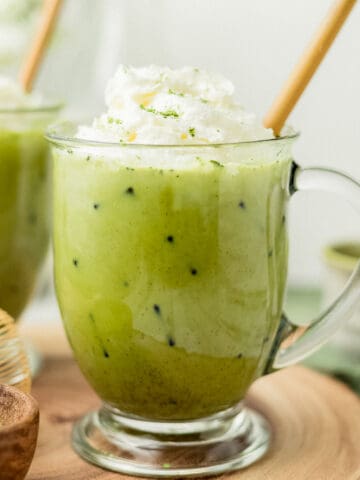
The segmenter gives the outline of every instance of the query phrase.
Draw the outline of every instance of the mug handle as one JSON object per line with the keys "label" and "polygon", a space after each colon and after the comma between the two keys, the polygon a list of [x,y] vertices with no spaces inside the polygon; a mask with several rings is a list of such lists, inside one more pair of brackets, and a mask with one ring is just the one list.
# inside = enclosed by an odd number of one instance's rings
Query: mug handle
{"label": "mug handle", "polygon": [[[341,293],[327,309],[306,326],[297,326],[283,316],[278,335],[273,348],[273,354],[272,368],[279,369],[297,363],[312,353],[326,342],[352,315],[356,306],[360,301],[360,262],[359,262]],[[324,168],[302,168],[293,162],[290,178],[289,191],[291,195],[301,191],[321,191],[339,194],[360,212],[360,184],[350,177],[340,172]]]}

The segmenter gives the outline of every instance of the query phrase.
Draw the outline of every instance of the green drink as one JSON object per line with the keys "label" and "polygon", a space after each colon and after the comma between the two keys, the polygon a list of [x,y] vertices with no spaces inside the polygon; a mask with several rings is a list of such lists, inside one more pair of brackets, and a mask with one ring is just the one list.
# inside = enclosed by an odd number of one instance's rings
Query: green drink
{"label": "green drink", "polygon": [[45,104],[35,95],[29,96],[22,92],[17,85],[0,76],[0,103],[4,102],[4,106],[0,111],[0,307],[17,319],[27,303],[34,289],[38,272],[47,251],[50,229],[50,208],[51,162],[49,148],[44,137],[45,128],[54,120],[61,106],[56,104]]}
{"label": "green drink", "polygon": [[[43,137],[43,129],[36,127],[32,130],[31,126],[23,131],[13,131],[0,124],[0,306],[17,319],[26,304],[33,290],[37,272],[47,250],[49,231],[49,185],[51,175],[49,169],[50,163],[48,148]],[[1,120],[5,119],[4,114],[0,114]],[[23,117],[32,114],[22,113]]]}
{"label": "green drink", "polygon": [[50,206],[50,184],[51,180],[49,148],[44,138],[44,130],[54,119],[62,105],[46,103],[37,92],[29,94],[23,91],[20,85],[8,78],[0,75],[0,307],[17,319],[27,303],[34,288],[37,273],[47,250],[49,234]]}
{"label": "green drink", "polygon": [[314,189],[337,192],[358,206],[359,183],[331,170],[313,168],[303,169],[292,161],[292,144],[297,135],[288,129],[277,139],[234,101],[232,84],[222,77],[188,67],[178,70],[161,67],[136,68],[121,66],[106,89],[107,111],[87,126],[59,126],[47,134],[54,151],[54,243],[56,288],[66,332],[80,368],[103,402],[101,409],[84,415],[75,425],[72,440],[74,448],[85,459],[100,466],[126,474],[160,478],[182,478],[217,474],[248,466],[264,454],[270,443],[270,430],[263,416],[242,400],[251,384],[270,369],[294,364],[323,344],[359,302],[360,268],[355,271],[348,286],[328,310],[304,329],[298,329],[281,313],[287,273],[286,205],[292,193]]}
{"label": "green drink", "polygon": [[[56,150],[54,170],[54,240],[57,294],[67,333],[80,367],[101,398],[121,411],[153,419],[190,419],[209,415],[232,406],[242,399],[249,385],[262,371],[279,322],[286,276],[287,240],[284,223],[287,179],[289,166],[288,159],[269,161],[265,158],[251,165],[241,162],[241,147],[223,148],[228,156],[233,155],[235,164],[222,166],[209,160],[214,153],[204,148],[189,148],[186,159],[194,158],[192,167],[185,169],[162,169],[136,166],[135,153],[140,158],[147,155],[146,149],[124,148],[120,160],[67,150]],[[155,155],[169,155],[169,149],[159,147]]]}
{"label": "green drink", "polygon": [[[286,205],[289,195],[292,135],[276,140],[232,99],[232,85],[224,79],[195,69],[185,68],[179,71],[155,67],[140,69],[121,67],[107,88],[106,99],[110,111],[95,119],[92,126],[60,126],[49,132],[48,138],[53,144],[54,170],[54,252],[56,291],[67,336],[82,372],[104,403],[103,408],[84,417],[74,428],[73,445],[84,458],[117,471],[159,476],[208,472],[208,461],[213,462],[215,471],[225,471],[233,451],[225,446],[226,442],[236,442],[236,463],[252,449],[252,461],[262,455],[267,448],[269,436],[263,420],[254,413],[243,410],[242,401],[250,385],[267,370],[282,333],[280,324],[287,269]],[[173,467],[172,462],[182,447],[192,456],[196,449],[200,460],[193,460],[194,467]],[[162,465],[171,465],[170,471],[164,473]]]}

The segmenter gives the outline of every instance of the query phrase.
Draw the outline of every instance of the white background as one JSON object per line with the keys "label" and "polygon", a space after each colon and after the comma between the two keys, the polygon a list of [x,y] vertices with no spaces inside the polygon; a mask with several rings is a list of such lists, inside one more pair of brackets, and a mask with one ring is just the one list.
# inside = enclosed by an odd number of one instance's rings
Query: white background
{"label": "white background", "polygon": [[[59,30],[41,76],[39,87],[52,90],[69,101],[73,112],[93,112],[102,109],[102,94],[106,81],[120,62],[138,65],[153,63],[166,64],[175,67],[187,64],[221,72],[235,82],[241,102],[249,109],[263,115],[308,41],[332,2],[326,0],[67,0]],[[360,179],[360,6],[357,5],[332,49],[290,119],[291,123],[303,133],[295,148],[295,159],[302,165],[318,165],[341,169]],[[298,194],[292,201],[290,209],[290,283],[315,285],[320,282],[321,263],[320,254],[322,247],[330,242],[345,239],[360,239],[360,218],[340,199],[328,194]]]}

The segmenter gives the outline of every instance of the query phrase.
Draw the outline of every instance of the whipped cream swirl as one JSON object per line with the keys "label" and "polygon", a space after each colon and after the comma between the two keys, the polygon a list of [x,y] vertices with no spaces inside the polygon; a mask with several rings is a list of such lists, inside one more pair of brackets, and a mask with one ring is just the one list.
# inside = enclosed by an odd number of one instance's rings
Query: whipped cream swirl
{"label": "whipped cream swirl", "polygon": [[234,98],[234,85],[222,76],[191,67],[176,69],[154,66],[137,68],[120,65],[114,76],[109,82],[106,89],[105,100],[108,110],[94,120],[92,126],[80,126],[76,137],[96,141],[147,144],[214,144],[274,138],[272,131],[263,127],[255,115],[247,112]]}

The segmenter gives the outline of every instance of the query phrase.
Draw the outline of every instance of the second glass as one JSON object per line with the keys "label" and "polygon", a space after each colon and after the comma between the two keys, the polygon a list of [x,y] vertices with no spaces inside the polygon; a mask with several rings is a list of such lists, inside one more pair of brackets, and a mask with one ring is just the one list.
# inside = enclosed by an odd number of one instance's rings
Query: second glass
{"label": "second glass", "polygon": [[45,128],[52,122],[59,111],[61,105],[55,104],[45,106],[0,110],[0,306],[17,320],[26,305],[33,291],[38,271],[48,249],[50,222],[50,196],[51,174],[49,149],[44,137]]}

